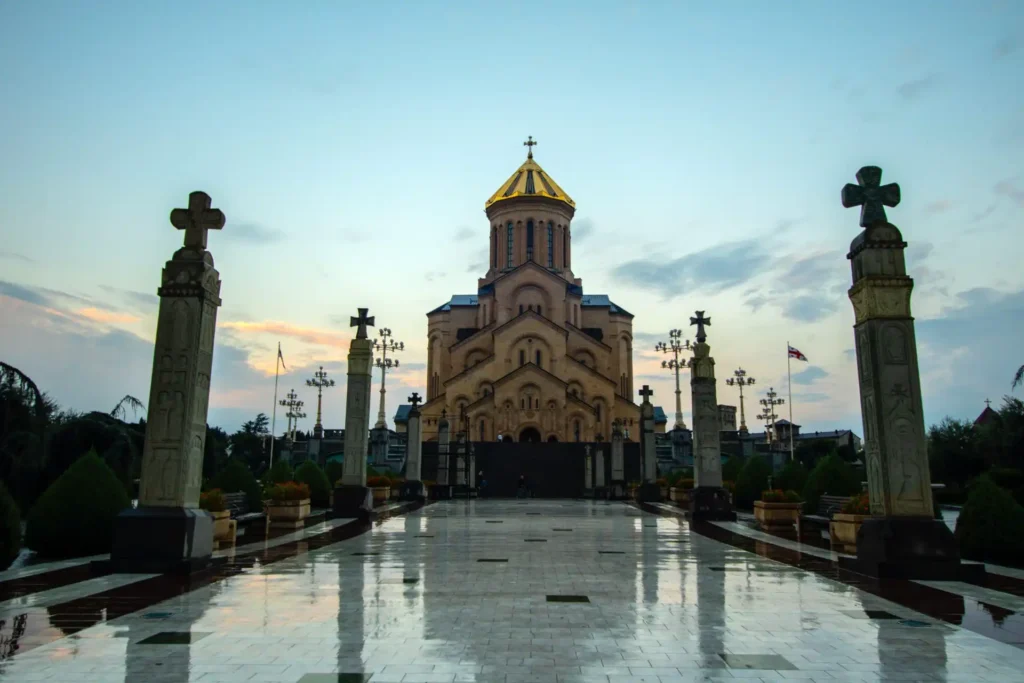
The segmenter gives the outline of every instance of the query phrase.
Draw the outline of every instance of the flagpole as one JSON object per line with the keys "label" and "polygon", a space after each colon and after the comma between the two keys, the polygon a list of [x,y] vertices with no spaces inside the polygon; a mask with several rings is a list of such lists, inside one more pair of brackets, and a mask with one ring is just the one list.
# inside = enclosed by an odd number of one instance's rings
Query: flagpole
{"label": "flagpole", "polygon": [[794,434],[793,411],[791,372],[791,356],[789,343],[787,340],[787,366],[789,401],[790,443],[790,461],[794,461]]}
{"label": "flagpole", "polygon": [[281,354],[280,341],[276,358],[275,371],[275,385],[274,398],[272,412],[271,440],[269,461],[268,468],[273,466],[274,447],[276,436],[275,437],[276,418],[276,409],[278,402],[278,391],[279,373]]}

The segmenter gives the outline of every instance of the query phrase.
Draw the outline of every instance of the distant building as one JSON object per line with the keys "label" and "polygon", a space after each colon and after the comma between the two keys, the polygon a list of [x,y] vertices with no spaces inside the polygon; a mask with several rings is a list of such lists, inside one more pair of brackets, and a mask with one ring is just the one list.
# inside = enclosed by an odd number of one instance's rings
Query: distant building
{"label": "distant building", "polygon": [[736,431],[737,427],[736,416],[737,410],[736,406],[718,404],[718,408],[720,421],[720,431]]}
{"label": "distant building", "polygon": [[991,409],[988,399],[986,402],[986,406],[973,423],[976,426],[984,426],[1000,420],[1001,419],[997,411]]}

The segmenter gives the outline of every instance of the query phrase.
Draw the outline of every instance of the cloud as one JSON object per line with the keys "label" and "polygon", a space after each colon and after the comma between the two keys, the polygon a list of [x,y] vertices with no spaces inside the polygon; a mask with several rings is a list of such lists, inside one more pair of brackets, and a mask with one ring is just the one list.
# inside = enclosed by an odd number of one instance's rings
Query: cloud
{"label": "cloud", "polygon": [[796,321],[811,323],[826,318],[838,309],[841,295],[846,289],[847,271],[842,253],[838,251],[827,251],[794,260],[788,257],[779,258],[775,263],[777,273],[781,270],[770,287],[755,288],[747,291],[744,303],[755,312],[770,304],[778,307],[785,318]]}
{"label": "cloud", "polygon": [[830,251],[810,256],[793,262],[786,272],[778,278],[778,283],[781,288],[786,290],[803,289],[818,289],[825,283],[837,278],[841,274],[845,278],[846,272],[844,255],[838,251]]}
{"label": "cloud", "polygon": [[817,380],[829,376],[828,372],[821,368],[816,366],[812,366],[800,372],[793,374],[792,379],[793,383],[803,385],[807,385],[811,384]]}
{"label": "cloud", "polygon": [[916,241],[909,244],[905,251],[905,259],[908,270],[924,263],[934,250],[934,244],[927,241]]}
{"label": "cloud", "polygon": [[1007,56],[1016,50],[1018,42],[1015,36],[1007,36],[995,44],[993,51],[993,57],[997,60]]}
{"label": "cloud", "polygon": [[[820,403],[830,401],[832,397],[826,393],[816,392],[806,392],[804,393],[797,393],[793,395],[793,402],[798,404],[815,403]],[[806,433],[806,430],[802,430],[801,433]]]}
{"label": "cloud", "polygon": [[994,202],[987,207],[981,211],[976,213],[972,215],[971,220],[972,223],[976,223],[982,221],[993,213],[994,213],[997,208],[998,204]]}
{"label": "cloud", "polygon": [[996,183],[993,188],[994,192],[998,195],[1007,197],[1019,206],[1024,208],[1024,188],[1017,187],[1014,181],[1007,179]]}
{"label": "cloud", "polygon": [[854,361],[856,358],[856,349],[854,348],[844,349],[843,353],[847,361]]}
{"label": "cloud", "polygon": [[456,232],[454,236],[454,241],[466,241],[473,238],[476,234],[476,231],[469,227],[465,226],[461,226]]}
{"label": "cloud", "polygon": [[227,329],[243,335],[267,334],[292,338],[310,344],[330,347],[347,348],[352,336],[345,334],[340,334],[334,331],[303,327],[280,321],[224,321],[217,324],[219,328]]}
{"label": "cloud", "polygon": [[784,234],[804,220],[802,219],[781,219],[776,223],[775,232],[778,234]]}
{"label": "cloud", "polygon": [[621,264],[612,270],[612,277],[620,282],[640,288],[661,292],[666,298],[699,291],[717,293],[743,284],[762,272],[769,266],[769,258],[765,254],[761,241],[752,239],[721,244],[676,258],[665,260],[660,258],[638,259]]}
{"label": "cloud", "polygon": [[22,301],[38,306],[45,307],[50,306],[50,300],[35,289],[4,281],[0,281],[0,296],[4,296]]}
{"label": "cloud", "polygon": [[782,309],[783,316],[789,319],[801,322],[814,323],[827,317],[838,309],[838,303],[832,296],[802,295],[790,299],[785,302]]}
{"label": "cloud", "polygon": [[256,223],[240,223],[228,225],[221,231],[226,239],[255,244],[269,244],[283,240],[284,234],[281,230],[273,229]]}
{"label": "cloud", "polygon": [[134,310],[143,311],[148,311],[155,310],[159,304],[159,297],[154,294],[132,290],[128,290],[106,285],[100,285],[100,289],[108,293],[118,296]]}
{"label": "cloud", "polygon": [[945,200],[937,200],[927,204],[924,208],[924,213],[927,215],[933,215],[943,213],[952,209],[954,205],[951,201]]}
{"label": "cloud", "polygon": [[921,78],[904,82],[897,87],[897,91],[905,100],[913,100],[937,86],[939,79],[936,74],[930,74]]}
{"label": "cloud", "polygon": [[13,252],[4,250],[0,250],[0,259],[4,259],[29,263],[36,263],[35,260],[27,256]]}
{"label": "cloud", "polygon": [[592,236],[594,232],[594,223],[592,219],[588,217],[584,217],[573,221],[571,225],[571,235],[574,244],[578,244]]}
{"label": "cloud", "polygon": [[482,262],[474,262],[469,265],[466,272],[471,273],[482,273],[486,268],[486,264]]}
{"label": "cloud", "polygon": [[121,324],[128,324],[140,321],[139,317],[126,313],[120,313],[91,307],[87,307],[76,310],[77,314],[91,321],[108,324],[118,323]]}
{"label": "cloud", "polygon": [[432,282],[436,279],[444,277],[445,273],[438,271],[428,271],[424,276],[425,282]]}

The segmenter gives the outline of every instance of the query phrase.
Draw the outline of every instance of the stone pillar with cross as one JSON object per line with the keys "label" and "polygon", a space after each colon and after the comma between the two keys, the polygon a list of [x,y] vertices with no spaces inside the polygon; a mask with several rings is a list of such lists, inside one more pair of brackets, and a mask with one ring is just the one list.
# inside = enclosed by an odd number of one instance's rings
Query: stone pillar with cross
{"label": "stone pillar with cross", "polygon": [[840,193],[843,207],[861,206],[860,225],[864,230],[852,242],[847,258],[851,261],[852,285],[848,293],[855,312],[854,331],[864,433],[865,462],[872,519],[865,521],[857,537],[857,557],[842,560],[853,570],[874,576],[919,579],[954,579],[970,566],[960,564],[958,546],[950,529],[940,520],[936,520],[933,504],[914,324],[909,305],[914,281],[907,275],[904,254],[906,244],[899,229],[887,221],[884,206],[895,207],[901,198],[898,184],[881,185],[882,169],[869,165],[856,173],[857,184],[847,184]]}
{"label": "stone pillar with cross", "polygon": [[400,493],[403,500],[417,500],[423,498],[423,485],[421,480],[422,454],[421,412],[418,406],[422,400],[419,393],[415,392],[407,399],[412,406],[408,414],[405,474],[406,481],[402,484]]}
{"label": "stone pillar with cross", "polygon": [[657,465],[655,431],[655,420],[654,407],[650,400],[653,390],[646,384],[638,392],[643,399],[640,408],[641,432],[640,436],[641,456],[641,484],[637,491],[637,502],[661,502],[660,488],[656,482],[657,478]]}
{"label": "stone pillar with cross", "polygon": [[695,487],[691,493],[690,506],[691,518],[695,520],[735,520],[736,516],[733,510],[728,492],[723,488],[720,437],[720,417],[717,402],[717,391],[714,370],[715,361],[710,355],[710,347],[707,342],[706,327],[711,327],[711,318],[704,316],[705,311],[696,311],[696,315],[690,318],[690,324],[697,327],[696,342],[693,346],[693,354],[688,363],[691,371],[692,431]]}
{"label": "stone pillar with cross", "polygon": [[438,422],[438,463],[437,482],[439,489],[438,495],[434,499],[449,499],[451,495],[451,489],[452,481],[450,473],[450,426],[446,409],[442,409],[441,416]]}
{"label": "stone pillar with cross", "polygon": [[372,517],[372,494],[366,483],[370,409],[372,357],[372,343],[367,334],[367,326],[374,326],[374,317],[368,315],[368,309],[359,307],[357,316],[350,317],[350,326],[357,328],[356,336],[352,339],[347,359],[347,380],[345,436],[342,484],[335,489],[334,502],[334,516],[366,519]]}
{"label": "stone pillar with cross", "polygon": [[224,228],[225,216],[219,209],[211,208],[211,198],[203,192],[192,192],[187,207],[172,210],[169,222],[184,233],[184,244],[164,266],[158,294],[160,298],[142,465],[138,507],[124,511],[116,520],[112,556],[116,571],[158,572],[200,568],[210,561],[213,540],[211,516],[198,509],[217,312],[220,302],[221,281],[212,256],[206,249],[208,231]]}
{"label": "stone pillar with cross", "polygon": [[611,457],[611,470],[609,486],[609,498],[619,499],[624,497],[626,489],[624,451],[624,430],[622,420],[617,417],[612,424]]}

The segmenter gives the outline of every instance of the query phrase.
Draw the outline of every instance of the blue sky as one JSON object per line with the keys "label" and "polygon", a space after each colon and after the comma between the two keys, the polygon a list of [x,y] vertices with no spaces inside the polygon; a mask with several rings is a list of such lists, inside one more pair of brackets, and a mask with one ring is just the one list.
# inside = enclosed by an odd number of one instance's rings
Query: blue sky
{"label": "blue sky", "polygon": [[[819,2],[761,3],[727,3],[245,3],[6,3],[0,7],[0,235],[0,357],[26,371],[60,401],[78,409],[107,408],[126,392],[147,398],[159,268],[182,241],[166,218],[195,188],[207,191],[229,221],[209,242],[224,281],[210,420],[231,429],[272,403],[274,349],[280,340],[290,367],[281,388],[297,388],[310,407],[316,398],[300,384],[321,363],[343,381],[348,315],[365,305],[407,345],[388,397],[388,415],[406,394],[424,388],[425,313],[455,293],[472,293],[485,260],[488,230],[482,203],[522,160],[525,136],[538,138],[537,159],[577,202],[573,265],[589,293],[606,293],[636,316],[636,372],[671,413],[671,380],[650,348],[699,307],[714,318],[709,334],[720,378],[741,365],[763,385],[784,389],[786,340],[811,357],[794,385],[795,419],[809,429],[861,428],[855,381],[847,247],[858,231],[856,211],[841,208],[838,191],[863,165],[874,164],[903,189],[903,203],[888,213],[908,241],[927,420],[976,416],[987,396],[998,402],[1020,363],[1024,315],[1020,220],[1024,209],[1024,6],[1018,3],[862,2],[853,10]],[[327,426],[343,424],[343,385],[324,405]],[[719,385],[719,401],[736,403],[733,389]]]}

